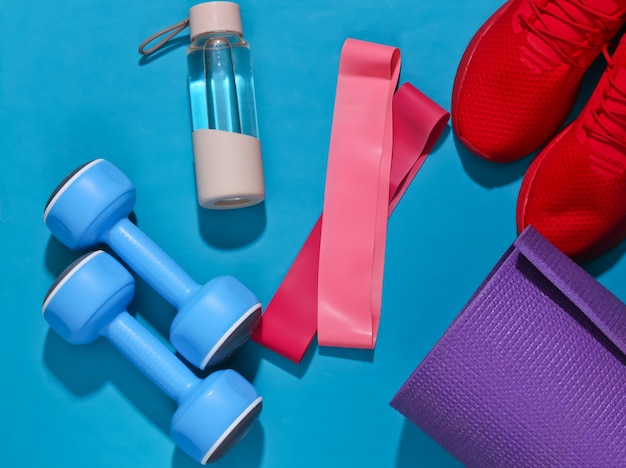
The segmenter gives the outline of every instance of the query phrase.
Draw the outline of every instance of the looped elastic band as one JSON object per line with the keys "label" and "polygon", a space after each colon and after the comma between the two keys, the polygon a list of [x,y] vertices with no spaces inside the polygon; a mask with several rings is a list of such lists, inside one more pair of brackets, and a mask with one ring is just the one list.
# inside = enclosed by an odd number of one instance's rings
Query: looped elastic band
{"label": "looped elastic band", "polygon": [[318,276],[318,344],[327,346],[372,349],[375,345],[380,316],[385,243],[387,226],[389,181],[392,153],[392,100],[402,64],[398,48],[348,38],[343,45],[339,67],[325,187]]}
{"label": "looped elastic band", "polygon": [[[162,48],[167,42],[186,28],[189,24],[189,19],[185,17],[185,19],[158,32],[150,36],[139,45],[138,51],[141,55],[148,56]],[[150,48],[146,49],[146,46],[165,34],[168,34],[153,46]]]}
{"label": "looped elastic band", "polygon": [[374,348],[380,314],[386,228],[386,221],[446,126],[450,114],[407,82],[394,93],[401,59],[398,49],[348,38],[343,48],[340,61],[324,203],[324,210],[266,310],[252,337],[254,341],[295,362],[300,362],[317,332],[320,345],[365,348]]}

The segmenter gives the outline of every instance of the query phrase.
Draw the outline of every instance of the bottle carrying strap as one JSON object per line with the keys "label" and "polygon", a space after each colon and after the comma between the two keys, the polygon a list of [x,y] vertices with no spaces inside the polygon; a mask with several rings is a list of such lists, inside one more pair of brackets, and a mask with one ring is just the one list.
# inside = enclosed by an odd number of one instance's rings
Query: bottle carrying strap
{"label": "bottle carrying strap", "polygon": [[[170,26],[152,35],[146,39],[139,45],[138,50],[139,53],[144,56],[149,56],[165,46],[166,43],[185,29],[189,24],[189,18],[185,18],[185,19]],[[165,36],[150,48],[146,48],[149,44],[162,37]]]}

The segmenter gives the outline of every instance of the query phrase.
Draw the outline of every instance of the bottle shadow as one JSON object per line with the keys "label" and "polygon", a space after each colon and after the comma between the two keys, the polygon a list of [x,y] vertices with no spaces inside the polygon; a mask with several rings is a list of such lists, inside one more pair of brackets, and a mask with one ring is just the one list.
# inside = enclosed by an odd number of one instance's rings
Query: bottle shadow
{"label": "bottle shadow", "polygon": [[226,249],[234,249],[253,243],[265,230],[267,219],[265,201],[253,206],[229,210],[216,210],[206,209],[197,204],[200,235],[207,243],[215,248]]}

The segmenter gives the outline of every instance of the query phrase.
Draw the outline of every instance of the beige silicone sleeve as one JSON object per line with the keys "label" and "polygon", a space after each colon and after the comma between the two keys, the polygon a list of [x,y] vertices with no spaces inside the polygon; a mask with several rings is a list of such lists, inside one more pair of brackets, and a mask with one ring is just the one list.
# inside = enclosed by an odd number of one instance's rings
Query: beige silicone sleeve
{"label": "beige silicone sleeve", "polygon": [[197,194],[198,202],[202,207],[218,210],[240,208],[254,205],[264,201],[265,192],[261,145],[259,139],[243,134],[211,129],[199,129],[192,133]]}

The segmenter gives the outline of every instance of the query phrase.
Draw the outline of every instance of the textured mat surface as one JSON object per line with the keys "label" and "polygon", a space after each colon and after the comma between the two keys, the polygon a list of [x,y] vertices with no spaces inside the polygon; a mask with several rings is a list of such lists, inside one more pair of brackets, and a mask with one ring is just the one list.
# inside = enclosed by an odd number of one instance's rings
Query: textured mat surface
{"label": "textured mat surface", "polygon": [[626,466],[626,306],[584,271],[552,246],[533,229],[529,227],[515,242],[444,335],[395,396],[391,404],[468,466]]}

